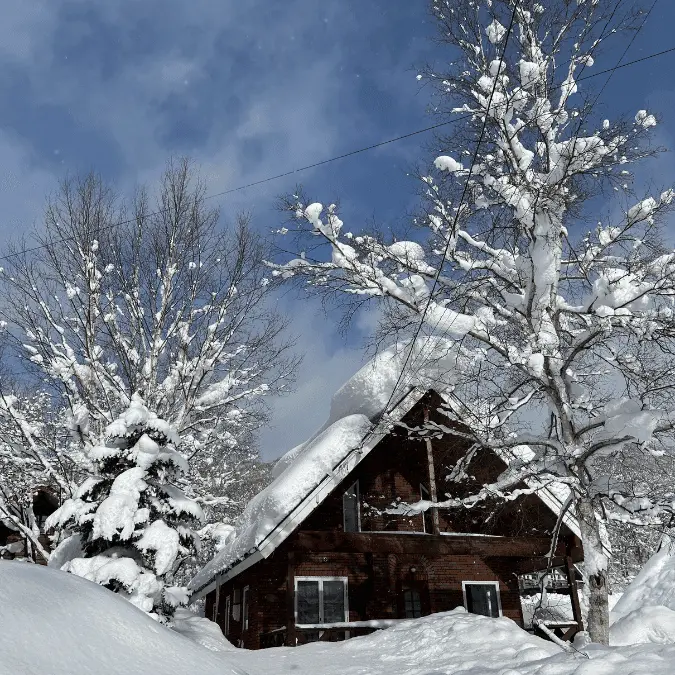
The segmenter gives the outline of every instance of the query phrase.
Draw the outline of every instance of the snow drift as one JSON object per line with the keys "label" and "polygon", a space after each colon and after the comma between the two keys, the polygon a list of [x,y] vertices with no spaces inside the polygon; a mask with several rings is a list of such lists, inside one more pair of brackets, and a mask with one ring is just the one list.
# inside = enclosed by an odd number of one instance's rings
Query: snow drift
{"label": "snow drift", "polygon": [[18,562],[0,562],[0,675],[195,675],[244,675],[243,671],[229,664],[227,659],[164,627],[120,596],[98,585],[62,571]]}
{"label": "snow drift", "polygon": [[675,644],[675,558],[671,545],[665,545],[650,558],[639,573],[626,589],[619,601],[611,611],[611,622],[610,641],[612,645],[622,645],[648,643]]}

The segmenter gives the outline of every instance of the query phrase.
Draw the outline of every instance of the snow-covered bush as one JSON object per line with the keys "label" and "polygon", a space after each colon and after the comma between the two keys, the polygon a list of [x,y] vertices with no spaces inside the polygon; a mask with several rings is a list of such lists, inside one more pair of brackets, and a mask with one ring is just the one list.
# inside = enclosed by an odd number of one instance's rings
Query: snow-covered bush
{"label": "snow-covered bush", "polygon": [[89,455],[96,469],[95,475],[85,480],[74,494],[48,519],[47,526],[63,528],[71,532],[70,537],[61,543],[51,557],[50,564],[95,582],[124,595],[141,610],[163,617],[170,617],[176,607],[187,603],[186,589],[169,585],[183,560],[196,553],[198,538],[195,532],[203,516],[201,507],[193,500],[186,497],[179,486],[188,471],[187,461],[176,449],[180,441],[173,427],[148,410],[139,396],[133,395],[130,407],[106,429],[107,443],[90,448]]}

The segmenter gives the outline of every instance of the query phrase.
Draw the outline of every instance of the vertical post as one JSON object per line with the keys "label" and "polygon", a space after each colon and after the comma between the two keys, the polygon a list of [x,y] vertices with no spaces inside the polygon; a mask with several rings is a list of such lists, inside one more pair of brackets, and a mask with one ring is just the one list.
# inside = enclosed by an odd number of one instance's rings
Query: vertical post
{"label": "vertical post", "polygon": [[[431,438],[426,437],[425,440],[427,455],[427,459],[429,478],[430,498],[433,503],[437,503],[437,490],[433,457],[433,447]],[[440,531],[439,514],[437,508],[433,508],[432,512],[433,534],[437,535]],[[424,421],[429,422],[429,411],[427,407],[424,408]]]}
{"label": "vertical post", "polygon": [[296,634],[295,601],[295,555],[293,551],[289,551],[288,556],[287,587],[287,607],[286,642],[287,646],[296,646],[297,641]]}
{"label": "vertical post", "polygon": [[574,619],[577,623],[579,631],[584,630],[581,608],[577,590],[577,588],[573,563],[571,558],[568,554],[565,559],[565,567],[570,589],[570,595]]}
{"label": "vertical post", "polygon": [[214,603],[213,618],[214,622],[218,623],[219,604],[220,588],[220,577],[219,573],[216,577],[215,601]]}

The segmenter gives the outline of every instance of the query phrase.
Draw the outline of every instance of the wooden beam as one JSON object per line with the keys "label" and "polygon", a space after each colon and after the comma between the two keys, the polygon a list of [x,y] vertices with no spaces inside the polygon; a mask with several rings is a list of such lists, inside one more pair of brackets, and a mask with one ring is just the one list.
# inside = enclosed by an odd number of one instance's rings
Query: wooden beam
{"label": "wooden beam", "polygon": [[570,588],[570,595],[572,606],[573,616],[577,624],[579,632],[583,630],[583,621],[576,580],[575,570],[571,556],[566,556],[565,561],[565,568]]}
{"label": "wooden beam", "polygon": [[289,551],[288,556],[287,584],[286,605],[287,614],[286,621],[286,642],[287,646],[296,646],[297,642],[296,630],[295,607],[295,555],[293,551]]}
{"label": "wooden beam", "polygon": [[[433,456],[433,446],[431,438],[426,438],[425,440],[429,478],[430,498],[433,503],[437,503],[437,489]],[[433,534],[438,535],[440,532],[440,522],[439,513],[437,508],[431,510],[432,516]],[[429,409],[427,405],[424,410],[424,418],[425,422],[429,422]],[[424,517],[424,513],[421,515]]]}
{"label": "wooden beam", "polygon": [[548,569],[549,563],[551,563],[551,567],[556,568],[564,567],[565,563],[565,557],[559,555],[550,560],[547,556],[526,558],[515,564],[515,574],[525,574],[537,572],[542,572]]}
{"label": "wooden beam", "polygon": [[[350,552],[384,554],[415,554],[436,557],[451,555],[473,555],[481,557],[492,557],[543,558],[549,552],[551,544],[549,538],[523,537],[495,537],[476,535],[431,535],[408,533],[370,532],[350,533],[335,531],[301,531],[292,536],[290,543],[292,550],[312,552]],[[566,551],[562,541],[556,551],[557,555],[564,556]]]}

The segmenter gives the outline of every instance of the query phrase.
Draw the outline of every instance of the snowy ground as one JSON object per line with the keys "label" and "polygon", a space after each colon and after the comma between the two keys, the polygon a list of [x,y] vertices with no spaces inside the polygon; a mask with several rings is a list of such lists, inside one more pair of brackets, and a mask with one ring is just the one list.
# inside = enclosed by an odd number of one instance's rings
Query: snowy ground
{"label": "snowy ground", "polygon": [[[205,620],[183,617],[183,636],[159,625],[125,600],[88,581],[58,571],[23,563],[0,562],[0,675],[228,675],[245,673],[252,675],[672,675],[675,671],[675,644],[645,644],[613,648],[586,647],[584,653],[566,653],[552,643],[530,636],[508,619],[490,619],[465,613],[461,610],[405,622],[366,637],[339,643],[317,643],[293,649],[285,648],[248,652],[230,647]],[[184,636],[201,641],[197,644]]]}
{"label": "snowy ground", "polygon": [[242,672],[222,656],[160,625],[126,600],[100,586],[68,573],[26,563],[0,561],[0,675],[231,675]]}

